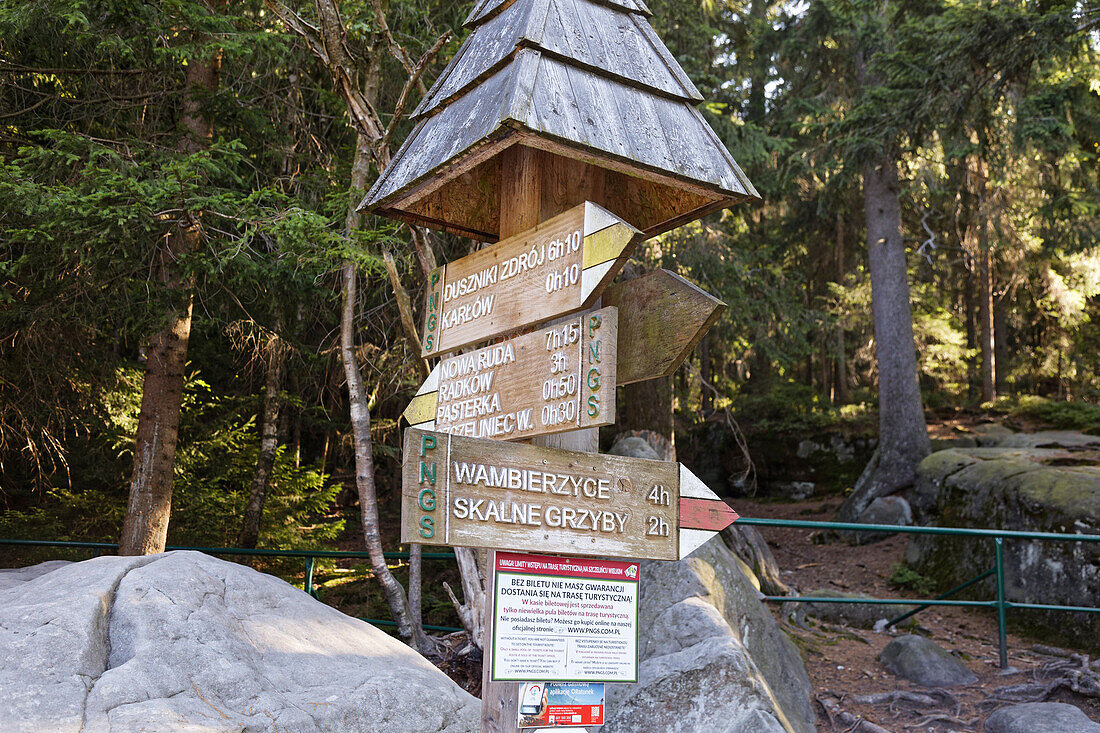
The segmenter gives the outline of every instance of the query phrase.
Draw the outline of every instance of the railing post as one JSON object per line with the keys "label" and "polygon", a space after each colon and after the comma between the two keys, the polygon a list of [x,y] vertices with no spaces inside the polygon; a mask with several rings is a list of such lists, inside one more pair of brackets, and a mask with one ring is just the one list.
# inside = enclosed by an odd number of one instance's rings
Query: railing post
{"label": "railing post", "polygon": [[996,603],[998,626],[999,660],[1001,669],[1008,668],[1006,621],[1005,578],[1003,560],[1003,540],[1000,536],[994,539],[995,545],[996,589],[997,595]]}
{"label": "railing post", "polygon": [[306,593],[315,598],[318,598],[313,588],[313,578],[315,558],[311,556],[306,558],[305,577],[304,588]]}

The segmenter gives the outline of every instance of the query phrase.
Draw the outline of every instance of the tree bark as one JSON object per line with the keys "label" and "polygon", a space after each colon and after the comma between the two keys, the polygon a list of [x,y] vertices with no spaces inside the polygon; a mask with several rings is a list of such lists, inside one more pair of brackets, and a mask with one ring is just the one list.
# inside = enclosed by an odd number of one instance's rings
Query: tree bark
{"label": "tree bark", "polygon": [[994,352],[994,368],[995,390],[999,393],[1004,393],[1007,386],[1007,376],[1011,367],[1010,363],[1011,359],[1008,340],[1008,321],[1014,288],[1010,286],[994,299],[993,312]]}
{"label": "tree bark", "polygon": [[[193,299],[190,282],[183,281],[175,270],[179,256],[199,249],[202,236],[200,212],[187,212],[183,220],[169,232],[158,257],[158,277],[175,297],[177,304],[166,315],[166,325],[150,339],[144,378],[141,409],[135,436],[134,462],[129,488],[129,497],[119,542],[119,555],[139,555],[163,552],[166,545],[173,487],[175,456],[192,314]],[[205,59],[190,59],[186,67],[181,122],[183,134],[177,147],[181,153],[195,153],[208,148],[212,135],[212,120],[201,105],[201,99],[217,90],[221,61],[220,51]]]}
{"label": "tree bark", "polygon": [[981,358],[981,402],[989,402],[996,397],[995,383],[992,278],[988,243],[982,242],[980,246],[979,259],[979,335]]}
{"label": "tree bark", "polygon": [[879,379],[879,461],[869,478],[855,489],[838,511],[838,521],[851,521],[857,518],[874,498],[895,493],[913,484],[920,461],[929,454],[930,446],[919,388],[907,273],[906,249],[900,231],[899,185],[896,158],[885,150],[877,160],[862,167],[876,353]]}
{"label": "tree bark", "polygon": [[278,448],[278,424],[280,413],[280,393],[282,389],[284,359],[278,335],[273,333],[269,337],[264,353],[265,369],[264,403],[262,408],[260,449],[253,475],[249,499],[246,505],[238,546],[244,548],[255,548],[258,544],[263,509]]}
{"label": "tree bark", "polygon": [[977,251],[979,288],[978,295],[978,332],[980,359],[981,401],[986,402],[993,400],[995,396],[993,325],[993,290],[990,245],[988,236],[986,190],[986,170],[984,161],[976,157],[968,170],[968,179],[974,181],[970,187],[973,193],[974,204],[970,229],[973,233],[973,244]]}
{"label": "tree bark", "polygon": [[[347,260],[342,266],[342,303],[340,325],[340,350],[348,389],[349,405],[354,442],[356,485],[359,497],[364,538],[373,573],[381,585],[401,637],[411,641],[418,650],[427,651],[431,645],[420,626],[414,626],[405,590],[392,574],[385,560],[379,527],[378,510],[370,429],[371,425],[368,397],[355,350],[355,321],[357,297],[357,272],[353,262]],[[371,155],[371,140],[359,132],[349,191],[350,204],[345,223],[345,236],[349,238],[360,227],[362,215],[355,209],[369,182]]]}
{"label": "tree bark", "polygon": [[[835,336],[836,360],[836,382],[835,399],[838,404],[848,404],[851,400],[848,380],[845,341],[845,331],[843,323],[838,323]],[[845,229],[842,214],[838,211],[836,218],[836,243],[835,247],[836,261],[836,283],[843,285],[846,273],[844,263]]]}

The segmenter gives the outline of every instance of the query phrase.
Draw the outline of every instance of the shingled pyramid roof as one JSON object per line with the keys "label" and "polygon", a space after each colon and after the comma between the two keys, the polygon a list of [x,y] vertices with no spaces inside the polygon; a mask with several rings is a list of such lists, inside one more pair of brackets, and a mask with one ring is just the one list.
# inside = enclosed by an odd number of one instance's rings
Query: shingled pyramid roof
{"label": "shingled pyramid roof", "polygon": [[645,19],[650,13],[640,0],[479,0],[465,24],[473,31],[412,115],[418,123],[361,205],[383,214],[488,240],[498,238],[500,151],[517,143],[604,168],[608,173],[606,201],[597,201],[651,235],[758,193],[695,107],[703,98]]}

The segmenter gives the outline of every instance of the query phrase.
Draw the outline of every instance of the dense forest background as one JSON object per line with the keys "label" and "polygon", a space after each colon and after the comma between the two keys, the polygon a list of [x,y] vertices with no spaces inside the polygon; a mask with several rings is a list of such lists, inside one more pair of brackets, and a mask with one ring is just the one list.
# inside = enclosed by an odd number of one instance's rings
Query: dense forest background
{"label": "dense forest background", "polygon": [[[384,255],[392,252],[400,281],[419,308],[425,254],[442,262],[467,254],[473,242],[368,216],[349,226],[349,213],[412,124],[403,117],[459,47],[469,4],[426,0],[317,0],[317,4],[226,0],[1,0],[0,13],[0,537],[117,541],[126,511],[146,365],[163,356],[165,333],[184,333],[179,434],[173,465],[169,545],[315,547],[346,541],[356,520],[355,447],[340,347],[341,297],[353,277],[355,345],[369,409],[374,471],[383,518],[395,514],[401,413],[422,378],[421,366],[404,333]],[[730,309],[668,385],[681,452],[691,454],[702,426],[747,436],[750,456],[756,435],[875,429],[878,389],[861,167],[874,155],[896,161],[921,393],[926,410],[1022,410],[1059,425],[1100,430],[1100,4],[1054,0],[806,0],[651,0],[652,24],[703,93],[703,113],[764,197],[646,242],[638,256],[645,266],[671,268],[724,300]],[[248,537],[248,506],[258,484],[266,489],[258,535]],[[316,43],[329,30],[337,11],[342,58]],[[359,121],[348,117],[352,97],[366,105]],[[364,154],[364,126],[379,125]]]}

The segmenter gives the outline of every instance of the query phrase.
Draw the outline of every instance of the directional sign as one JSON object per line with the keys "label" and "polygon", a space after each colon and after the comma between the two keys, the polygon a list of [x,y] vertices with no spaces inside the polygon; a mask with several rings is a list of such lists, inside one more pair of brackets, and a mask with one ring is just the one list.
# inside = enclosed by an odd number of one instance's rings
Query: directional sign
{"label": "directional sign", "polygon": [[680,463],[567,451],[526,444],[479,439],[409,428],[405,433],[402,493],[401,542],[542,552],[670,560],[683,558],[734,521],[739,516]]}
{"label": "directional sign", "polygon": [[622,267],[642,237],[641,232],[599,206],[588,201],[542,223],[532,229],[432,271],[429,276],[421,348],[424,357],[435,356],[588,308]]}
{"label": "directional sign", "polygon": [[459,435],[511,440],[615,423],[615,409],[617,309],[608,307],[478,350],[445,358],[435,367],[403,414],[411,426]]}
{"label": "directional sign", "polygon": [[672,374],[683,362],[706,333],[726,309],[726,304],[674,273],[661,269],[640,278],[620,282],[609,287],[603,295],[602,304],[619,308],[618,383],[622,385]]}

